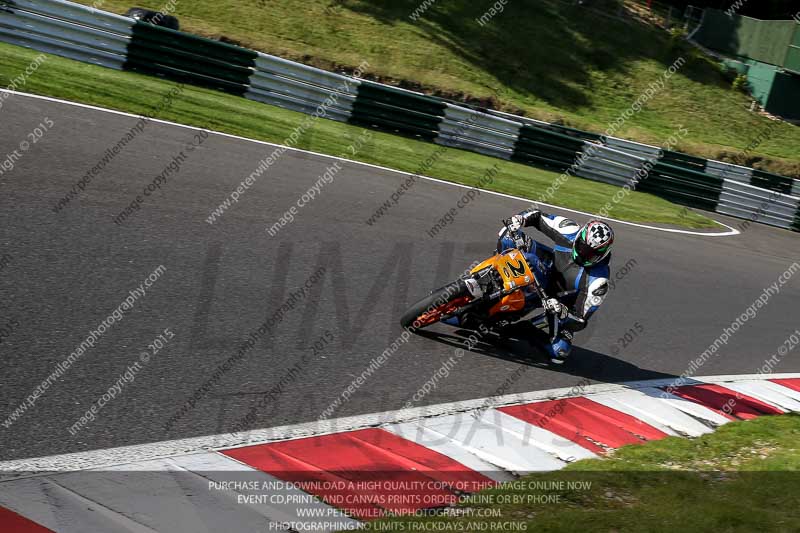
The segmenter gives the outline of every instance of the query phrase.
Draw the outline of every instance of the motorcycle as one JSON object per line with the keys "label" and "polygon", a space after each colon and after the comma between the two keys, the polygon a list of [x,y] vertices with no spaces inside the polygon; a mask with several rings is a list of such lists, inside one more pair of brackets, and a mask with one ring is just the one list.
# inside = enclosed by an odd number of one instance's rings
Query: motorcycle
{"label": "motorcycle", "polygon": [[[400,320],[402,327],[413,332],[458,316],[460,326],[466,329],[477,329],[480,324],[491,330],[501,329],[521,320],[526,314],[526,288],[532,287],[542,302],[542,309],[547,309],[545,303],[548,299],[538,274],[530,266],[521,250],[527,247],[526,235],[520,231],[512,229],[510,220],[503,220],[506,234],[512,238],[516,246],[503,251],[497,250],[495,254],[472,268],[462,277],[434,291],[410,307],[402,316]],[[550,336],[554,343],[558,335],[559,322],[552,313],[545,311],[530,320],[540,329],[549,326]]]}

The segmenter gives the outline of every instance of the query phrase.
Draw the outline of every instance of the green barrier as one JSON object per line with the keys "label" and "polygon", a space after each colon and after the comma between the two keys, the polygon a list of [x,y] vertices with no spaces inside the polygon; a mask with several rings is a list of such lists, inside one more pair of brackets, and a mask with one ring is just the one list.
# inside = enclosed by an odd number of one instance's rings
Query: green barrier
{"label": "green barrier", "polygon": [[444,118],[446,104],[434,98],[411,94],[399,90],[365,82],[359,86],[357,98],[353,105],[352,112],[348,122],[354,124],[381,129],[422,138],[426,140],[432,141],[437,137],[439,124]]}
{"label": "green barrier", "polygon": [[560,160],[541,155],[527,154],[521,153],[512,156],[511,160],[518,163],[540,167],[555,171],[562,172],[568,169],[572,166],[572,163],[566,163]]}
{"label": "green barrier", "polygon": [[428,141],[433,141],[437,136],[437,130],[435,126],[431,129],[410,125],[408,123],[375,115],[365,114],[361,109],[358,113],[354,112],[348,119],[348,123],[355,125],[383,130],[388,132],[408,135],[421,138]]}
{"label": "green barrier", "polygon": [[143,74],[167,78],[174,81],[220,91],[243,97],[249,87],[242,85],[181,70],[166,66],[154,64],[149,61],[139,61],[134,58],[129,57],[124,67],[126,70]]}
{"label": "green barrier", "polygon": [[430,141],[434,140],[438,133],[438,125],[441,121],[442,117],[436,117],[394,107],[387,106],[363,100],[354,102],[352,113],[348,120],[349,123],[364,126],[417,136]]}
{"label": "green barrier", "polygon": [[600,139],[602,135],[569,127],[553,124],[549,124],[547,129],[570,136],[578,138],[585,141],[596,141]]}
{"label": "green barrier", "polygon": [[649,183],[645,182],[652,180],[652,175],[637,188],[642,192],[647,192],[674,203],[713,212],[715,211],[718,204],[718,196],[715,197],[707,191],[694,192],[685,188],[680,182],[673,183],[660,181],[656,179]]}
{"label": "green barrier", "polygon": [[511,160],[520,163],[547,168],[547,169],[556,170],[560,172],[567,170],[573,165],[573,161],[565,161],[561,158],[557,156],[552,156],[548,154],[542,153],[537,154],[521,152],[513,155]]}
{"label": "green barrier", "polygon": [[133,27],[132,43],[142,39],[153,41],[165,47],[192,53],[198,56],[216,59],[227,63],[247,67],[253,67],[258,54],[254,51],[229,44],[143,22],[137,21]]}
{"label": "green barrier", "polygon": [[717,206],[716,202],[709,200],[702,196],[698,196],[692,195],[678,189],[664,189],[657,191],[646,191],[656,195],[663,199],[676,204],[712,212],[716,210]]}
{"label": "green barrier", "polygon": [[255,66],[256,52],[193,35],[138,21],[132,28],[133,32],[124,69],[168,78],[173,80],[226,92],[241,96],[248,90],[249,80]]}
{"label": "green barrier", "polygon": [[517,141],[517,142],[521,148],[526,147],[539,147],[567,152],[574,154],[583,150],[584,144],[583,140],[575,143],[566,143],[558,139],[552,139],[537,137],[520,136]]}
{"label": "green barrier", "polygon": [[723,178],[704,173],[704,172],[693,170],[667,163],[663,161],[655,162],[652,170],[659,174],[678,178],[688,182],[704,186],[709,185],[719,189],[721,191],[723,184]]}
{"label": "green barrier", "polygon": [[569,149],[574,152],[581,151],[585,144],[583,140],[560,133],[557,133],[546,129],[524,125],[519,131],[518,141],[524,141],[543,142],[553,146],[557,146]]}
{"label": "green barrier", "polygon": [[712,179],[715,184],[718,181],[721,188],[722,178],[707,174],[698,170],[694,170],[661,161],[655,164],[653,168],[657,173],[684,180],[691,183],[706,184]]}
{"label": "green barrier", "polygon": [[663,149],[660,161],[672,165],[695,171],[701,172],[705,171],[707,159],[706,159],[678,152]]}
{"label": "green barrier", "polygon": [[539,141],[524,139],[519,139],[516,145],[514,155],[519,156],[544,156],[570,165],[574,162],[578,152],[573,149],[552,145]]}
{"label": "green barrier", "polygon": [[518,139],[522,142],[534,142],[543,143],[548,146],[553,146],[569,150],[573,152],[582,151],[586,141],[566,135],[549,131],[544,129],[532,128],[528,126],[524,126],[520,130]]}
{"label": "green barrier", "polygon": [[389,105],[394,107],[416,111],[421,113],[438,117],[444,117],[446,106],[444,102],[432,97],[410,93],[390,87],[380,85],[366,81],[363,81],[358,89],[358,96],[356,103],[360,100],[365,100]]}
{"label": "green barrier", "polygon": [[128,48],[128,57],[132,57],[135,61],[140,62],[168,66],[180,70],[220,79],[247,86],[253,70],[240,66],[228,64],[217,60],[206,58],[182,51],[163,47],[153,42],[141,40],[131,42]]}
{"label": "green barrier", "polygon": [[757,187],[770,190],[784,194],[791,195],[794,181],[792,178],[778,175],[759,170],[753,170],[750,184]]}
{"label": "green barrier", "polygon": [[670,188],[685,192],[694,196],[702,197],[707,200],[716,202],[722,189],[722,179],[718,184],[710,181],[689,180],[684,177],[673,175],[656,170],[652,170],[647,178],[640,182],[644,185],[659,188]]}
{"label": "green barrier", "polygon": [[544,166],[562,171],[572,166],[577,156],[583,149],[585,142],[580,139],[563,133],[559,133],[542,128],[525,125],[520,130],[511,159],[518,162]]}
{"label": "green barrier", "polygon": [[648,177],[638,184],[637,189],[642,191],[651,193],[678,204],[689,206],[711,211],[716,209],[722,189],[723,183],[722,178],[687,169],[658,161],[651,170]]}
{"label": "green barrier", "polygon": [[363,115],[371,119],[379,118],[394,121],[400,124],[404,124],[410,127],[415,127],[428,130],[436,130],[438,125],[441,121],[442,117],[431,115],[412,110],[384,104],[379,102],[362,99],[358,99],[355,103],[358,107],[359,114]]}

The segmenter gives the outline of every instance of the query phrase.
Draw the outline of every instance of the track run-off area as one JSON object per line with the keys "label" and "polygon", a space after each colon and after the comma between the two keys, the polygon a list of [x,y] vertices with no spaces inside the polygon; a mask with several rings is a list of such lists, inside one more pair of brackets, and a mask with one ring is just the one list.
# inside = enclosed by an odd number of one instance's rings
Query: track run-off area
{"label": "track run-off area", "polygon": [[[5,102],[0,121],[0,350],[4,369],[0,377],[0,458],[9,460],[263,428],[493,396],[596,383],[675,378],[682,375],[754,374],[766,366],[773,372],[800,372],[800,361],[789,338],[798,329],[797,304],[800,293],[800,247],[795,233],[753,223],[738,234],[711,236],[617,223],[611,293],[587,330],[577,335],[572,360],[561,369],[544,366],[524,339],[486,339],[454,358],[465,339],[454,330],[437,326],[430,335],[404,336],[397,319],[408,305],[492,253],[501,219],[530,206],[530,201],[483,192],[432,238],[428,231],[459,202],[468,189],[436,180],[419,179],[377,218],[370,218],[409,179],[407,174],[296,150],[287,150],[254,179],[247,180],[276,146],[152,120],[117,151],[116,144],[137,126],[138,117],[14,93]],[[735,228],[741,221],[711,214],[712,218]],[[588,215],[552,208],[583,223]],[[208,219],[227,199],[232,201],[211,224]],[[39,129],[25,150],[19,145]],[[287,222],[270,233],[282,216]]]}

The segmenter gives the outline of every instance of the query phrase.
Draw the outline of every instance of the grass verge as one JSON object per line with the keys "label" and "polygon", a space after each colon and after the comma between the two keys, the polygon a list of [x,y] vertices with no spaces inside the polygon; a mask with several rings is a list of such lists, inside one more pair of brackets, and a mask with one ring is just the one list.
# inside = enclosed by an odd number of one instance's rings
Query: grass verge
{"label": "grass verge", "polygon": [[[369,141],[352,159],[415,173],[424,159],[435,153],[438,158],[425,175],[474,186],[491,166],[497,165],[498,173],[487,189],[534,199],[547,189],[557,176],[551,172],[459,150],[441,147],[433,144],[375,131]],[[154,107],[175,86],[171,82],[134,73],[117,71],[49,55],[37,71],[20,90],[140,114],[152,112]],[[306,116],[298,113],[201,88],[186,86],[171,106],[156,113],[158,118],[276,143],[283,143]],[[659,223],[692,228],[719,227],[712,220],[649,194],[634,192],[608,212],[609,216],[629,221]],[[347,147],[362,133],[362,128],[323,119],[304,132],[295,147],[333,155],[346,154]],[[579,178],[570,178],[557,192],[551,203],[579,210],[594,211],[610,200],[620,188]],[[5,87],[28,66],[40,53],[0,42],[0,86]],[[6,101],[4,107],[13,106],[12,99]]]}
{"label": "grass verge", "polygon": [[[732,160],[788,175],[800,176],[800,127],[774,122],[748,109],[752,98],[732,88],[732,78],[724,74],[716,63],[663,31],[631,17],[625,22],[577,5],[574,0],[533,0],[458,2],[410,0],[226,0],[223,8],[217,0],[172,3],[184,30],[213,38],[226,38],[241,45],[328,69],[351,68],[366,60],[371,65],[367,72],[376,79],[461,101],[487,104],[499,109],[602,133],[644,93],[680,55],[688,61],[645,106],[622,126],[614,135],[660,146],[682,123],[691,132],[678,148],[700,156]],[[123,13],[132,5],[129,0],[104,0],[101,8]],[[600,11],[617,12],[617,1],[595,0],[590,3]],[[166,6],[165,0],[141,0],[135,5],[156,9]],[[741,152],[760,135],[767,138],[744,157]],[[479,21],[494,6],[494,16]],[[96,0],[78,0],[87,5]]]}
{"label": "grass verge", "polygon": [[623,447],[607,458],[578,461],[561,471],[527,476],[518,481],[474,495],[448,511],[447,516],[384,519],[369,524],[363,531],[524,531],[567,532],[579,531],[630,532],[673,532],[677,530],[750,533],[754,531],[797,531],[800,516],[800,415],[790,414],[727,424],[713,433],[696,439],[670,438],[637,446]]}

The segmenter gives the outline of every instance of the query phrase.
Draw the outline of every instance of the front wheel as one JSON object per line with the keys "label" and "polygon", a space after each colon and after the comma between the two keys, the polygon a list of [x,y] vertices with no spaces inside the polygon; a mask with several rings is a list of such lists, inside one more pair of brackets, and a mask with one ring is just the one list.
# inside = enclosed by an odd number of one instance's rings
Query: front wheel
{"label": "front wheel", "polygon": [[433,292],[410,307],[402,316],[400,322],[403,328],[415,330],[424,328],[437,322],[444,316],[452,314],[470,301],[469,294],[463,280],[459,280]]}

